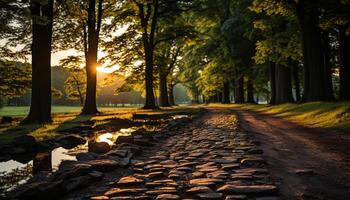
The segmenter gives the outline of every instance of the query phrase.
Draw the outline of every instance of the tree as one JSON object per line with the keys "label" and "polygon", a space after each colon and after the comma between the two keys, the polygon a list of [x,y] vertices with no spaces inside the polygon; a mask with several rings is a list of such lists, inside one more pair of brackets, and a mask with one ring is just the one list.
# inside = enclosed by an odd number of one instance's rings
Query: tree
{"label": "tree", "polygon": [[79,56],[69,56],[66,58],[61,60],[60,62],[60,66],[64,68],[68,71],[69,75],[67,79],[65,80],[64,84],[65,92],[69,100],[70,99],[75,100],[79,100],[82,106],[83,104],[84,106],[84,100],[86,93],[86,74],[81,66],[83,65],[83,59]]}
{"label": "tree", "polygon": [[29,90],[30,90],[31,84],[31,73],[30,64],[10,61],[2,61],[0,60],[0,93],[0,97],[5,98],[11,98],[18,97],[22,95]]}
{"label": "tree", "polygon": [[[57,29],[62,30],[54,36],[57,41],[56,48],[60,50],[73,49],[84,54],[86,71],[86,92],[84,104],[82,111],[82,114],[94,114],[98,113],[96,102],[97,82],[97,66],[99,65],[98,56],[98,52],[101,41],[101,32],[106,25],[107,27],[107,19],[112,15],[111,11],[115,8],[115,1],[103,0],[75,1],[70,0],[61,2],[58,9],[59,13],[59,23],[55,24]],[[107,33],[103,32],[103,36],[107,36]]]}
{"label": "tree", "polygon": [[88,30],[86,54],[86,70],[87,84],[85,102],[83,107],[82,114],[94,114],[98,113],[96,102],[96,96],[97,74],[97,65],[98,65],[97,61],[98,57],[97,58],[99,39],[99,34],[101,27],[103,10],[102,5],[103,0],[98,0],[97,19],[96,18],[96,0],[89,0],[88,11],[87,27]]}
{"label": "tree", "polygon": [[350,28],[350,23],[347,24],[339,27],[339,53],[340,67],[339,71],[340,77],[340,99],[343,100],[350,100],[350,88],[349,90],[350,82],[350,34],[346,34],[347,30],[349,30]]}
{"label": "tree", "polygon": [[166,45],[165,49],[163,49],[163,51],[156,54],[157,62],[156,66],[157,66],[159,73],[159,92],[160,96],[159,101],[159,105],[163,107],[169,107],[170,105],[169,101],[168,88],[168,77],[170,73],[175,66],[179,56],[180,48],[170,44],[170,46]]}
{"label": "tree", "polygon": [[[127,65],[131,67],[130,71],[141,73],[143,74],[141,77],[144,82],[143,87],[145,91],[145,100],[144,109],[152,109],[157,108],[155,100],[154,90],[155,86],[154,73],[156,65],[155,58],[155,53],[157,48],[161,43],[175,39],[177,31],[163,31],[167,26],[161,27],[159,25],[160,21],[164,19],[174,18],[179,15],[184,10],[192,6],[192,2],[182,1],[155,0],[147,1],[136,0],[130,1],[125,0],[125,1],[120,2],[118,9],[118,21],[122,21],[126,22],[128,27],[123,34],[114,38],[113,41],[120,41],[129,46],[118,49],[114,48],[110,54],[115,55],[123,61],[125,60],[129,61]],[[114,23],[114,27],[121,26],[120,23]],[[134,62],[134,66],[130,66],[130,63]],[[130,49],[135,50],[131,53]],[[114,54],[113,51],[119,52]],[[108,43],[113,45],[113,42]],[[114,57],[113,60],[117,60]],[[140,69],[134,69],[137,67]],[[135,64],[138,63],[136,67]]]}
{"label": "tree", "polygon": [[51,122],[51,73],[50,75],[51,67],[51,51],[53,20],[53,12],[54,0],[42,1],[31,0],[30,5],[31,14],[32,18],[32,48],[31,46],[32,54],[32,94],[30,110],[28,115],[24,121],[26,123],[44,123]]}

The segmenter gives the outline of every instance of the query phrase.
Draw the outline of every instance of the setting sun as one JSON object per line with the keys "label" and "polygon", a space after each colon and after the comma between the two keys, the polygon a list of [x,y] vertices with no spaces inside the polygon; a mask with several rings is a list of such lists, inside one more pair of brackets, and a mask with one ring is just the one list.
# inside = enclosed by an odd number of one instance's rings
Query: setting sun
{"label": "setting sun", "polygon": [[102,66],[98,66],[97,69],[98,72],[107,73],[112,73],[120,68],[119,66],[108,67]]}

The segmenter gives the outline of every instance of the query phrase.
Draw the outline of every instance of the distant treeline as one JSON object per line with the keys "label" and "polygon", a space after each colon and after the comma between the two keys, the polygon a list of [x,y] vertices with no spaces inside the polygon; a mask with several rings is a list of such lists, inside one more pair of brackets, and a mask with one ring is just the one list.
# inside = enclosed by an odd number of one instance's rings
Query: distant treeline
{"label": "distant treeline", "polygon": [[[101,106],[116,106],[120,107],[135,106],[142,106],[145,100],[141,93],[133,90],[128,92],[118,92],[117,94],[116,88],[122,85],[123,81],[122,77],[116,77],[111,74],[99,73],[98,78],[99,83],[97,97],[97,104]],[[52,67],[51,73],[52,81],[52,87],[55,92],[54,92],[52,101],[52,105],[66,105],[76,106],[81,105],[81,101],[77,98],[72,97],[67,94],[67,84],[66,82],[71,75],[72,72],[64,68],[60,67]],[[31,98],[31,92],[29,88],[22,94],[11,98],[6,98],[2,97],[2,105],[15,106],[29,106]],[[180,84],[174,87],[175,101],[177,103],[187,103],[190,101],[185,88]],[[15,67],[18,68],[24,68],[22,64]],[[30,76],[30,72],[26,74]],[[30,77],[28,78],[30,81]]]}

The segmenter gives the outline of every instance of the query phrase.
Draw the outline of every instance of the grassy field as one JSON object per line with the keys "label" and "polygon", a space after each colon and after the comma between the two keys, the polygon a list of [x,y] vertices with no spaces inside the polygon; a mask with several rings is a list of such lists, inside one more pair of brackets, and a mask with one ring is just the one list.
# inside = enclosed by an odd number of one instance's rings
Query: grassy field
{"label": "grassy field", "polygon": [[[350,102],[310,102],[312,103],[296,104],[285,104],[272,106],[268,105],[247,104],[239,105],[233,104],[228,106],[232,107],[236,107],[250,110],[261,113],[284,118],[291,121],[307,126],[311,127],[324,128],[336,129],[346,131],[350,131]],[[215,104],[215,106],[221,106],[223,105]]]}
{"label": "grassy field", "polygon": [[103,126],[105,124],[109,124],[113,118],[119,118],[128,119],[132,118],[132,115],[136,113],[139,114],[168,114],[172,115],[181,114],[194,114],[201,111],[200,107],[195,107],[183,106],[175,107],[158,110],[143,110],[139,108],[99,108],[100,111],[103,111],[100,114],[92,116],[83,116],[79,115],[81,108],[79,107],[53,107],[55,114],[53,114],[53,122],[48,124],[38,125],[40,124],[36,124],[24,125],[19,122],[25,117],[24,110],[29,108],[22,107],[18,108],[14,107],[8,107],[1,111],[7,115],[17,116],[12,124],[6,124],[0,125],[0,144],[8,143],[16,137],[21,135],[28,134],[33,136],[40,141],[50,139],[59,135],[56,131],[69,128],[80,125],[81,122],[88,120],[96,120],[96,124],[99,126]]}
{"label": "grassy field", "polygon": [[[0,116],[24,116],[28,114],[30,107],[28,106],[6,106],[8,107],[0,108]],[[83,107],[77,106],[52,106],[52,113],[65,113],[80,112],[82,108]],[[122,109],[127,109],[129,108],[119,107],[115,108],[111,107],[99,107],[99,110],[103,112],[106,111],[110,111]]]}

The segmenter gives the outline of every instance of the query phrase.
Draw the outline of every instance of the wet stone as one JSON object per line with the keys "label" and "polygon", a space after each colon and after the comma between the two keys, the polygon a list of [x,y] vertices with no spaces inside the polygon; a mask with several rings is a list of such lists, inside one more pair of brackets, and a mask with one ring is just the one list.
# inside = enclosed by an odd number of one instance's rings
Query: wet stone
{"label": "wet stone", "polygon": [[221,199],[223,195],[220,193],[211,192],[209,193],[204,193],[196,195],[198,196],[202,199],[211,199],[209,200],[216,199]]}
{"label": "wet stone", "polygon": [[149,173],[148,176],[150,178],[156,178],[165,177],[165,174],[162,172],[151,172],[153,173]]}
{"label": "wet stone", "polygon": [[220,169],[216,167],[204,167],[198,170],[201,172],[214,172]]}
{"label": "wet stone", "polygon": [[163,166],[159,164],[150,164],[152,165],[148,165],[143,168],[147,170],[154,168],[160,168]]}
{"label": "wet stone", "polygon": [[192,174],[192,178],[200,178],[204,176],[206,174],[203,172],[195,172],[193,173]]}
{"label": "wet stone", "polygon": [[247,199],[247,196],[245,195],[229,195],[227,196],[226,196],[225,200],[243,200]]}
{"label": "wet stone", "polygon": [[182,171],[192,171],[192,168],[188,167],[180,167],[178,168],[177,169],[177,170]]}
{"label": "wet stone", "polygon": [[177,195],[173,194],[160,194],[162,195],[158,195],[156,198],[156,200],[177,200],[181,199],[181,197]]}
{"label": "wet stone", "polygon": [[118,185],[127,186],[140,184],[144,182],[144,180],[137,178],[133,176],[126,176],[128,177],[124,177],[120,179],[117,183]]}
{"label": "wet stone", "polygon": [[110,198],[106,196],[93,196],[95,197],[90,197],[90,200],[107,200]]}
{"label": "wet stone", "polygon": [[114,188],[110,190],[104,193],[106,194],[103,195],[107,196],[124,195],[133,194],[143,192],[146,190],[143,188],[134,188],[122,189],[118,188]]}
{"label": "wet stone", "polygon": [[174,169],[176,170],[172,170],[168,173],[170,174],[181,175],[187,174],[187,172],[185,171]]}
{"label": "wet stone", "polygon": [[157,189],[147,191],[146,194],[151,195],[167,194],[170,193],[177,193],[177,191],[175,187],[158,187],[160,188],[155,188]]}
{"label": "wet stone", "polygon": [[221,165],[223,170],[227,171],[239,168],[240,167],[239,164],[223,164]]}
{"label": "wet stone", "polygon": [[246,158],[242,160],[241,161],[241,165],[244,167],[258,167],[263,165],[267,163],[266,162],[263,158],[257,157],[254,157],[250,158]]}
{"label": "wet stone", "polygon": [[273,185],[225,185],[221,187],[216,191],[218,191],[228,193],[232,193],[251,194],[258,194],[262,193],[265,194],[269,194],[277,192],[277,187]]}
{"label": "wet stone", "polygon": [[159,180],[151,182],[146,183],[146,186],[151,187],[158,187],[165,186],[176,187],[179,185],[176,182],[170,179],[167,179],[163,180]]}
{"label": "wet stone", "polygon": [[109,198],[112,200],[133,200],[135,199],[131,196],[117,196],[119,197],[115,197]]}
{"label": "wet stone", "polygon": [[209,187],[203,186],[197,186],[199,187],[194,187],[186,191],[188,193],[198,193],[196,194],[201,193],[205,193],[212,192],[212,191]]}
{"label": "wet stone", "polygon": [[206,175],[207,177],[208,178],[221,179],[225,179],[229,176],[228,175],[217,173],[211,173]]}
{"label": "wet stone", "polygon": [[161,172],[165,171],[165,168],[161,167],[157,168],[152,168],[151,167],[150,172],[157,172],[161,171]]}
{"label": "wet stone", "polygon": [[214,185],[218,183],[222,183],[224,181],[221,179],[205,178],[197,178],[199,179],[194,179],[190,180],[189,184],[193,186],[209,186]]}

